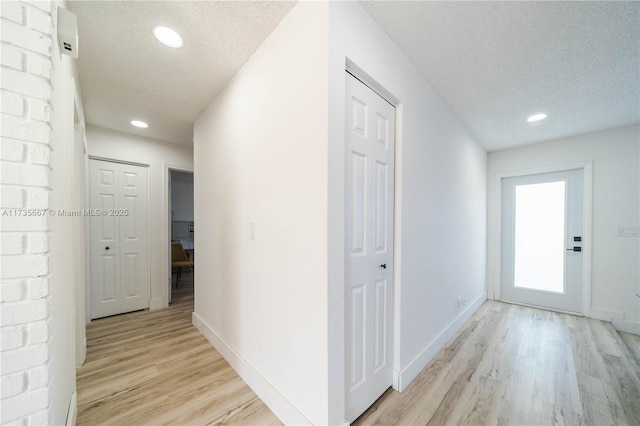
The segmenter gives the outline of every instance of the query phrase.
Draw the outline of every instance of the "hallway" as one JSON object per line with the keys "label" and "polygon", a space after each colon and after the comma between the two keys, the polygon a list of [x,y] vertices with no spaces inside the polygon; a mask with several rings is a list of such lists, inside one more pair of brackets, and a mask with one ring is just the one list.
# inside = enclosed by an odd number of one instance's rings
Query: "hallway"
{"label": "hallway", "polygon": [[155,311],[143,311],[96,320],[87,327],[87,356],[85,364],[77,370],[78,414],[77,425],[206,424],[280,424],[275,416],[242,380],[214,348],[191,324],[191,314],[193,310],[193,281],[191,275],[185,275],[179,289],[173,292],[173,302],[169,308]]}

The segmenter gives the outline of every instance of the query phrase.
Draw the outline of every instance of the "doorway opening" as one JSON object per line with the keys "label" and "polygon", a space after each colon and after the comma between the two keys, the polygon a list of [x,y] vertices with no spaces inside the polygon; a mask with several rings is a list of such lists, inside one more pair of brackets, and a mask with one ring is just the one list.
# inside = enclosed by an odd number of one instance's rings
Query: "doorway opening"
{"label": "doorway opening", "polygon": [[170,243],[169,252],[170,259],[169,290],[169,304],[187,299],[193,298],[194,288],[195,254],[194,193],[193,172],[173,169],[169,169],[169,189],[168,193],[169,201],[169,239]]}

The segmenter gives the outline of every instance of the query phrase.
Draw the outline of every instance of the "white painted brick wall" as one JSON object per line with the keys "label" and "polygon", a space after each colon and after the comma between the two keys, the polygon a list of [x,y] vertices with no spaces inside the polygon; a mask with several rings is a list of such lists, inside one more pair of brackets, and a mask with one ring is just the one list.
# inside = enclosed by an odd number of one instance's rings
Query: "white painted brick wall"
{"label": "white painted brick wall", "polygon": [[30,300],[35,300],[42,299],[46,298],[49,294],[48,279],[40,277],[38,278],[33,278],[28,280],[27,283],[28,296]]}
{"label": "white painted brick wall", "polygon": [[2,138],[0,142],[0,160],[7,160],[9,161],[20,162],[24,160],[25,152],[25,145],[22,141],[11,139],[6,138]]}
{"label": "white painted brick wall", "polygon": [[[52,41],[50,37],[47,37],[40,33],[20,24],[12,22],[13,21],[3,19],[2,23],[3,27],[2,40],[17,47],[23,48],[26,52],[30,51],[42,54],[46,56],[50,54],[52,47]],[[12,0],[6,2],[4,1],[1,3],[12,3]]]}
{"label": "white painted brick wall", "polygon": [[48,250],[48,236],[40,233],[30,234],[28,237],[28,252],[32,254],[46,253]]}
{"label": "white painted brick wall", "polygon": [[10,115],[3,115],[2,122],[1,136],[16,139],[35,142],[48,143],[49,141],[51,130],[47,123],[45,123],[28,118],[23,118]]}
{"label": "white painted brick wall", "polygon": [[49,196],[50,192],[48,189],[40,188],[30,188],[27,192],[27,198],[26,207],[32,209],[44,209],[48,207],[49,203]]}
{"label": "white painted brick wall", "polygon": [[28,375],[24,372],[18,372],[20,373],[10,374],[2,377],[1,392],[0,394],[2,398],[7,398],[24,392],[28,389],[27,383]]}
{"label": "white painted brick wall", "polygon": [[3,45],[1,54],[2,64],[3,66],[15,69],[21,71],[25,69],[25,62],[26,54],[23,50],[10,45]]}
{"label": "white painted brick wall", "polygon": [[48,345],[44,344],[28,345],[28,346],[11,351],[2,352],[3,373],[7,373],[9,374],[35,368],[46,364],[48,360]]}
{"label": "white painted brick wall", "polygon": [[26,295],[26,288],[24,284],[24,281],[20,279],[14,280],[7,280],[3,281],[2,293],[1,298],[2,302],[12,302],[24,300]]}
{"label": "white painted brick wall", "polygon": [[39,99],[28,99],[28,115],[30,119],[42,121],[49,122],[50,118],[51,105],[49,103]]}
{"label": "white painted brick wall", "polygon": [[23,116],[25,112],[25,101],[23,97],[17,94],[9,92],[4,92],[2,97],[1,104],[1,112],[5,114],[13,115],[18,116]]}
{"label": "white painted brick wall", "polygon": [[8,326],[2,328],[1,335],[2,340],[0,345],[1,351],[7,351],[13,349],[18,348],[24,345],[26,341],[25,332],[25,326],[14,326],[12,327]]}
{"label": "white painted brick wall", "polygon": [[26,376],[27,382],[26,384],[31,390],[40,388],[47,385],[49,381],[49,374],[47,366],[42,366],[30,370]]}
{"label": "white painted brick wall", "polygon": [[[8,325],[15,325],[28,323],[38,321],[47,320],[49,312],[48,300],[44,299],[39,299],[37,300],[33,300],[19,301],[11,303],[5,303],[3,307],[1,315],[3,326]],[[2,365],[2,370],[14,368],[10,365]]]}
{"label": "white painted brick wall", "polygon": [[48,58],[36,53],[30,53],[28,56],[28,72],[31,74],[43,77],[47,79],[51,77],[52,66],[51,62]]}
{"label": "white painted brick wall", "polygon": [[[9,421],[10,424],[37,424],[44,425],[49,423],[29,423],[29,415],[47,408],[49,403],[48,398],[49,400],[48,390],[45,388],[41,388],[34,391],[28,390],[19,394],[2,400],[2,414],[3,418],[8,418],[21,419],[20,422],[16,421]],[[5,401],[9,401],[10,399],[11,403],[5,403]]]}
{"label": "white painted brick wall", "polygon": [[34,8],[42,10],[46,12],[51,12],[52,6],[52,2],[48,1],[38,0],[23,0],[22,3],[23,3]]}
{"label": "white painted brick wall", "polygon": [[47,321],[40,321],[36,322],[32,322],[26,327],[27,331],[26,333],[28,342],[32,344],[42,343],[47,341],[49,337],[49,325]]}
{"label": "white painted brick wall", "polygon": [[[3,233],[2,238],[0,242],[0,255],[18,255],[24,253],[24,246],[25,236],[21,233]],[[6,290],[3,286],[3,292]]]}
{"label": "white painted brick wall", "polygon": [[[48,231],[48,222],[46,216],[33,217],[15,216],[9,217],[0,217],[1,221],[2,232],[16,231]],[[24,205],[19,208],[26,208]],[[2,272],[2,276],[4,277],[4,272]]]}
{"label": "white painted brick wall", "polygon": [[34,143],[28,145],[27,150],[29,158],[29,162],[33,164],[45,165],[49,165],[49,156],[50,150],[48,146],[46,145]]}
{"label": "white painted brick wall", "polygon": [[29,415],[28,419],[25,423],[28,425],[38,426],[42,425],[46,425],[50,423],[49,420],[48,412],[47,410],[43,410]]}
{"label": "white painted brick wall", "polygon": [[9,1],[7,2],[3,2],[2,7],[0,10],[0,15],[1,17],[19,24],[23,24],[25,20],[24,19],[24,8],[22,3]]}
{"label": "white painted brick wall", "polygon": [[28,16],[28,26],[32,29],[40,32],[46,35],[50,35],[52,31],[52,24],[51,17],[49,13],[35,8],[30,8],[30,12]]}
{"label": "white painted brick wall", "polygon": [[[2,171],[0,175],[1,182],[6,184],[32,186],[47,187],[49,184],[49,168],[45,166],[19,162],[2,162]],[[3,116],[3,125],[11,125],[5,121]],[[28,135],[23,136],[26,138],[31,137]]]}
{"label": "white painted brick wall", "polygon": [[0,208],[7,209],[13,209],[20,208],[24,206],[24,190],[19,188],[11,187],[6,187],[4,186],[0,188]]}
{"label": "white painted brick wall", "polygon": [[49,186],[51,129],[50,118],[53,68],[51,58],[54,39],[52,35],[55,13],[51,1],[4,1],[0,1],[0,17],[2,29],[0,80],[1,115],[0,168],[0,224],[1,240],[0,259],[1,339],[0,343],[1,413],[0,424],[49,424],[48,414],[51,397],[49,393],[50,357],[48,346],[51,339],[49,326],[51,317],[49,279],[49,225],[47,215],[34,217],[7,215],[7,209],[47,209],[49,205]]}

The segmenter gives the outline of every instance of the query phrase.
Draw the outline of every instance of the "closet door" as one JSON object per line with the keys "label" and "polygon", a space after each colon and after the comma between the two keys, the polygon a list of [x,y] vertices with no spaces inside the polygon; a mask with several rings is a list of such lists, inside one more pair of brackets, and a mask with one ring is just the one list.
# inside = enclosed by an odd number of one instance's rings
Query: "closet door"
{"label": "closet door", "polygon": [[393,251],[395,108],[371,89],[347,72],[346,77],[346,146],[347,150],[346,179],[346,236],[345,240],[346,322],[345,332],[346,342],[346,420],[352,422],[378,399],[392,384],[392,313],[394,256]]}
{"label": "closet door", "polygon": [[90,160],[90,184],[91,274],[92,319],[149,308],[148,248],[147,235],[147,167],[96,160]]}

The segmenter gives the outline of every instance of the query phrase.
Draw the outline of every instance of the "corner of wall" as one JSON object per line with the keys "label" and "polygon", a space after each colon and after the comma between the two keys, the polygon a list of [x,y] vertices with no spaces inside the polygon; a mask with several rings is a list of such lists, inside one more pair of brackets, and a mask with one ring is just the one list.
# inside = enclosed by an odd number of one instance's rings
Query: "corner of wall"
{"label": "corner of wall", "polygon": [[192,314],[192,323],[232,367],[247,384],[273,412],[284,424],[299,425],[308,425],[312,424],[278,389],[256,370],[237,350],[221,337],[210,327],[194,312]]}
{"label": "corner of wall", "polygon": [[[263,400],[271,398],[274,390],[308,420],[318,424],[328,423],[328,401],[330,390],[327,383],[328,355],[327,324],[328,320],[327,295],[327,176],[327,71],[328,5],[324,2],[298,2],[196,121],[194,131],[195,222],[198,228],[197,258],[207,260],[195,269],[195,313],[218,338],[216,345]],[[252,123],[248,127],[237,123]]]}
{"label": "corner of wall", "polygon": [[463,311],[441,331],[433,341],[423,348],[421,352],[399,370],[394,368],[394,377],[393,388],[402,393],[408,386],[431,361],[436,355],[459,330],[463,325],[480,307],[487,299],[486,291],[480,295]]}

